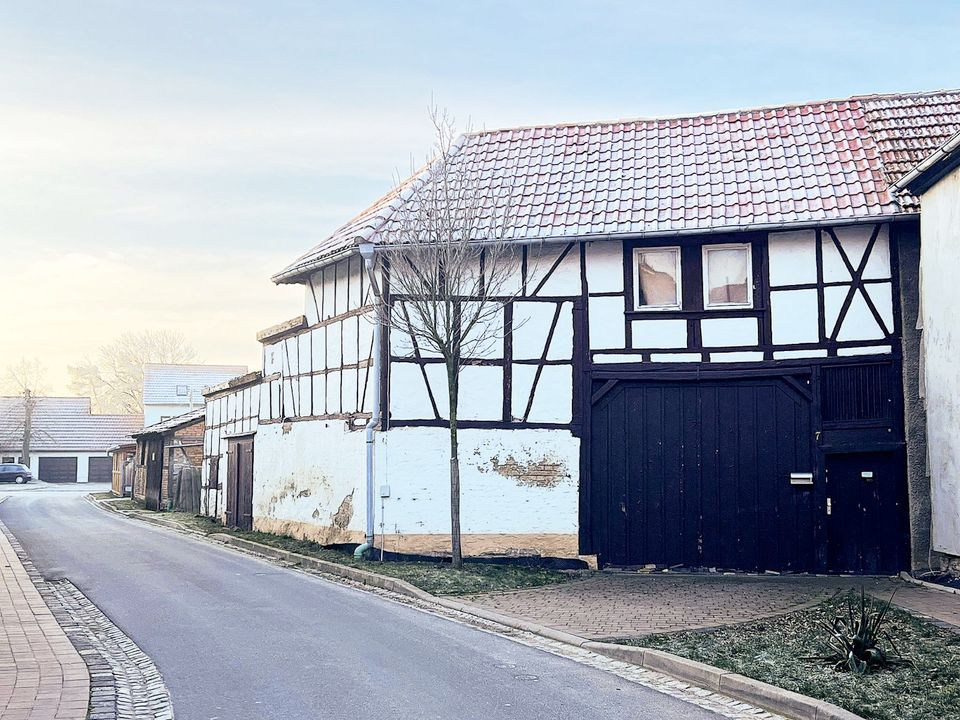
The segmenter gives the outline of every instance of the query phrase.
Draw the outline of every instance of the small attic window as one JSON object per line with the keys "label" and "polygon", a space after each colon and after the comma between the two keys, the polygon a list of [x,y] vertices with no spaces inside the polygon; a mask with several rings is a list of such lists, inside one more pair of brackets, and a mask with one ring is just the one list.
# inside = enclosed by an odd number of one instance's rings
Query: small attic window
{"label": "small attic window", "polygon": [[176,385],[176,395],[182,397],[188,396],[189,390],[188,385]]}

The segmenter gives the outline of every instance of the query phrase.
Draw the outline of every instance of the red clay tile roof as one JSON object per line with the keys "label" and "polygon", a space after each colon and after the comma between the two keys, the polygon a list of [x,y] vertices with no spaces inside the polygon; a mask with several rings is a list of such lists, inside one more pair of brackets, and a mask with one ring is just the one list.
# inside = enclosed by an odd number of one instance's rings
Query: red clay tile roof
{"label": "red clay tile roof", "polygon": [[[688,232],[828,221],[848,221],[917,211],[916,199],[904,194],[897,203],[887,188],[960,128],[960,91],[853,97],[849,99],[677,118],[632,120],[483,131],[462,137],[455,159],[466,163],[493,186],[510,184],[517,213],[510,237],[524,239]],[[302,275],[363,240],[377,241],[390,227],[391,213],[415,192],[415,175],[400,189],[392,191],[274,277],[275,282],[298,282]]]}

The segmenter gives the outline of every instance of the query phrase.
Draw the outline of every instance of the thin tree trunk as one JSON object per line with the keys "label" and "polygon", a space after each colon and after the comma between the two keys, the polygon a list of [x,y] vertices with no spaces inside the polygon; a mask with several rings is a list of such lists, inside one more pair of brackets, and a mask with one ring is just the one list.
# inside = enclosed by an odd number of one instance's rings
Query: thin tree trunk
{"label": "thin tree trunk", "polygon": [[30,458],[32,427],[33,399],[30,389],[24,389],[24,422],[21,453],[23,464],[30,466]]}
{"label": "thin tree trunk", "polygon": [[460,526],[460,472],[458,452],[458,437],[457,420],[459,375],[457,366],[448,366],[448,382],[450,413],[450,483],[451,497],[450,501],[451,519],[451,530],[452,568],[461,569],[463,565]]}

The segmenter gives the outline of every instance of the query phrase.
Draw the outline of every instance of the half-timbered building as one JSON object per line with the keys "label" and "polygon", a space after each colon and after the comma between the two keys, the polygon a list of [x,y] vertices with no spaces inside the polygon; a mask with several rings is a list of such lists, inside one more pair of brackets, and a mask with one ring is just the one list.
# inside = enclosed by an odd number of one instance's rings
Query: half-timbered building
{"label": "half-timbered building", "polygon": [[[472,133],[461,138],[456,153],[492,184],[511,184],[517,217],[508,237],[517,247],[516,295],[502,299],[501,340],[463,368],[460,406],[464,552],[599,558],[600,564],[708,567],[784,571],[887,572],[923,562],[929,546],[929,509],[913,419],[916,397],[904,392],[904,376],[917,365],[916,302],[905,297],[905,284],[916,284],[919,242],[918,203],[890,186],[960,124],[960,92],[866,97],[691,117],[531,127]],[[393,216],[412,193],[394,192],[383,198],[273,278],[305,287],[303,314],[262,333],[264,374],[253,383],[208,395],[204,508],[213,517],[332,544],[363,542],[375,517],[376,544],[397,552],[443,552],[449,544],[445,374],[440,361],[387,329],[376,354],[372,304],[392,302],[388,256],[377,251],[369,274],[357,249],[383,243]],[[365,429],[378,398],[372,482],[365,479]]]}

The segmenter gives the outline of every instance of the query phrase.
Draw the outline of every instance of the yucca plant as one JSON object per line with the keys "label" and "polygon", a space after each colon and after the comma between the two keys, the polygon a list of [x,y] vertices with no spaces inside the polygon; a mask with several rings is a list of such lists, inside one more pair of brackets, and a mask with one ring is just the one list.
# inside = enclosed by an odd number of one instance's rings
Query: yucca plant
{"label": "yucca plant", "polygon": [[847,597],[847,614],[835,616],[832,622],[819,621],[828,634],[825,643],[830,653],[817,659],[833,661],[835,671],[848,671],[861,675],[884,668],[909,663],[901,655],[889,633],[882,627],[896,591],[884,605],[867,597],[861,586],[859,608],[855,609],[853,600]]}

